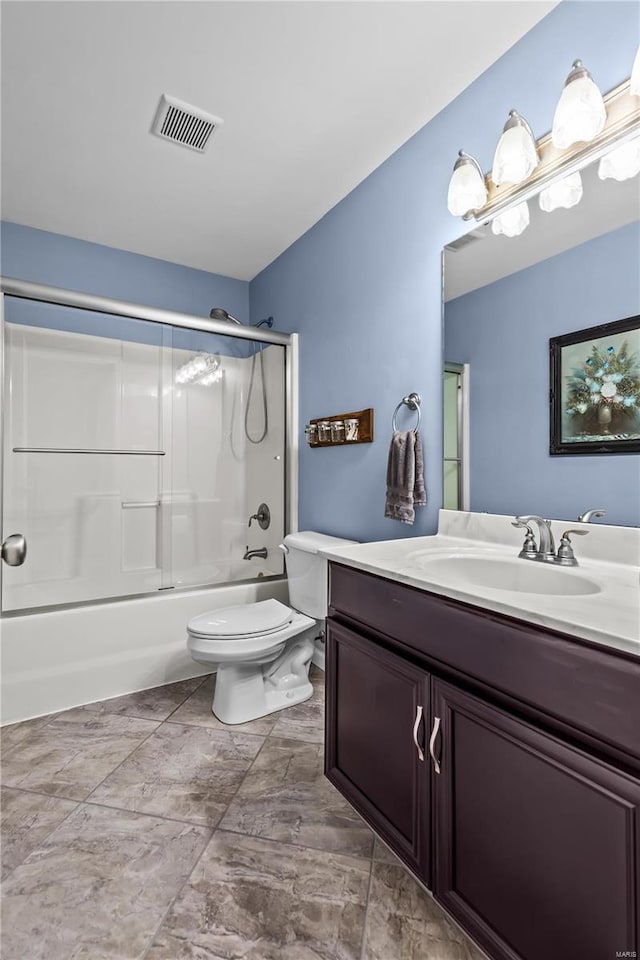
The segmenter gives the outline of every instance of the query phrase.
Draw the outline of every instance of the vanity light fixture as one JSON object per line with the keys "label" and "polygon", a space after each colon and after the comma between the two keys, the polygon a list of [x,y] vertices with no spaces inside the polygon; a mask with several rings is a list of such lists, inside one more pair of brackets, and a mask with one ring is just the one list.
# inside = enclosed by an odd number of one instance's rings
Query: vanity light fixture
{"label": "vanity light fixture", "polygon": [[622,144],[601,158],[598,167],[598,175],[601,180],[610,179],[622,181],[632,178],[640,173],[640,136]]}
{"label": "vanity light fixture", "polygon": [[518,236],[526,229],[530,222],[529,209],[527,201],[523,201],[522,203],[509,207],[491,221],[491,227],[493,235],[503,235],[510,238]]}
{"label": "vanity light fixture", "polygon": [[479,164],[473,157],[460,150],[454,166],[449,186],[447,204],[449,212],[453,215],[463,217],[484,205],[487,199],[487,190],[483,173]]}
{"label": "vanity light fixture", "polygon": [[531,128],[525,119],[515,110],[511,110],[496,148],[492,171],[492,179],[495,185],[521,183],[529,177],[539,162],[539,158],[535,139]]}
{"label": "vanity light fixture", "polygon": [[640,96],[640,45],[635,57],[630,80],[630,93],[636,96]]}
{"label": "vanity light fixture", "polygon": [[590,142],[603,130],[606,122],[606,110],[602,94],[588,71],[580,60],[576,60],[565,82],[564,88],[555,111],[552,130],[552,142],[556,148],[565,149],[578,142]]}
{"label": "vanity light fixture", "polygon": [[540,209],[547,213],[560,208],[569,209],[579,203],[583,194],[583,187],[580,172],[577,171],[559,180],[554,181],[541,191],[539,198]]}
{"label": "vanity light fixture", "polygon": [[[628,179],[640,172],[637,167],[640,135],[640,49],[634,62],[633,76],[609,91],[603,96],[581,61],[575,60],[556,108],[552,131],[535,141],[526,121],[514,110],[510,113],[495,151],[493,170],[485,177],[475,159],[461,150],[449,184],[448,209],[453,215],[483,223],[494,222],[493,232],[516,237],[528,225],[526,202],[537,196],[543,211],[574,207],[582,197],[582,185],[579,171],[592,161],[600,161],[600,178]],[[503,218],[512,208],[514,213]]]}

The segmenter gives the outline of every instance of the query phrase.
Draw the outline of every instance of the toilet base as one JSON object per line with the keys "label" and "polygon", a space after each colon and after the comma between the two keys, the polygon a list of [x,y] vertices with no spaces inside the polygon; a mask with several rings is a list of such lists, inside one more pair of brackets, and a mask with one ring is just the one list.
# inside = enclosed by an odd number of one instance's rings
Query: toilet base
{"label": "toilet base", "polygon": [[231,725],[247,722],[305,701],[313,695],[313,688],[308,678],[309,669],[314,650],[313,640],[307,635],[313,632],[309,630],[305,636],[292,638],[282,653],[272,662],[260,664],[250,663],[223,663],[218,666],[212,709],[213,714],[222,722]]}

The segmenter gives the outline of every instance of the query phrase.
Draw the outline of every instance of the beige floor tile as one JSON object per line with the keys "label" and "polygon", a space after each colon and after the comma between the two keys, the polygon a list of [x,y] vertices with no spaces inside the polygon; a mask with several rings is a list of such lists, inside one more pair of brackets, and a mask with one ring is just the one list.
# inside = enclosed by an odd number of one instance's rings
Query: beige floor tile
{"label": "beige floor tile", "polygon": [[163,725],[89,796],[90,801],[145,813],[214,826],[219,822],[264,742],[263,738],[240,733],[214,730],[169,723]]}
{"label": "beige floor tile", "polygon": [[426,894],[403,867],[374,861],[370,892],[362,960],[481,960],[481,955],[472,943],[446,916],[435,901]]}
{"label": "beige floor tile", "polygon": [[370,866],[369,861],[312,850],[296,848],[281,843],[217,831],[214,837],[153,941],[146,960],[190,960],[241,958],[245,960],[359,960]]}
{"label": "beige floor tile", "polygon": [[187,878],[210,836],[210,832],[203,828],[81,804],[10,876],[3,885],[1,957],[5,960],[139,960],[171,902]]}
{"label": "beige floor tile", "polygon": [[144,719],[160,721],[164,720],[180,706],[188,697],[192,695],[204,681],[203,676],[152,688],[127,695],[97,702],[87,705],[86,709],[94,712],[125,715]]}
{"label": "beige floor tile", "polygon": [[29,793],[3,786],[0,790],[0,842],[1,878],[3,879],[46,839],[46,838],[65,818],[77,806],[76,802],[55,797]]}
{"label": "beige floor tile", "polygon": [[2,754],[14,746],[30,738],[36,731],[45,726],[55,718],[56,714],[49,714],[44,716],[4,726],[0,730],[0,751]]}
{"label": "beige floor tile", "polygon": [[278,718],[271,735],[281,739],[290,739],[322,744],[324,740],[324,701],[318,701],[311,699],[305,702],[289,708],[276,715]]}
{"label": "beige floor tile", "polygon": [[221,828],[324,850],[360,856],[371,856],[374,835],[323,775],[323,745],[267,738],[264,746],[222,821]]}
{"label": "beige floor tile", "polygon": [[114,715],[101,715],[79,708],[59,715],[47,724],[31,730],[26,737],[3,750],[0,773],[3,784],[81,801],[151,733],[157,728],[158,724],[147,720]]}

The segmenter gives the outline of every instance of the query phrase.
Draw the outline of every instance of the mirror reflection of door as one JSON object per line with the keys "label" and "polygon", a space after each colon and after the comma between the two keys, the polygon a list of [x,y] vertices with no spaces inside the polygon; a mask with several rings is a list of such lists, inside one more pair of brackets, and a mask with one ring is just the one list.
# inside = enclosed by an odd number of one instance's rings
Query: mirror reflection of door
{"label": "mirror reflection of door", "polygon": [[453,510],[469,510],[467,441],[468,435],[468,388],[469,376],[468,365],[445,361],[443,378],[444,390],[443,408],[444,412],[443,463],[443,508]]}

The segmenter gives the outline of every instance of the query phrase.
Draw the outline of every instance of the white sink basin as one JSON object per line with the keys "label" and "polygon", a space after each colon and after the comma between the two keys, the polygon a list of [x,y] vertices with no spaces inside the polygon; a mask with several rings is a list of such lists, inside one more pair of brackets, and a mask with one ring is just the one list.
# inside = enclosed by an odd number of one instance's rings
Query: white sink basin
{"label": "white sink basin", "polygon": [[571,569],[553,566],[522,559],[505,560],[481,556],[434,556],[425,553],[413,556],[413,563],[435,580],[452,585],[467,585],[501,591],[561,596],[583,596],[601,592],[601,586]]}

